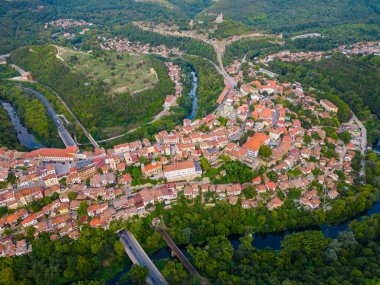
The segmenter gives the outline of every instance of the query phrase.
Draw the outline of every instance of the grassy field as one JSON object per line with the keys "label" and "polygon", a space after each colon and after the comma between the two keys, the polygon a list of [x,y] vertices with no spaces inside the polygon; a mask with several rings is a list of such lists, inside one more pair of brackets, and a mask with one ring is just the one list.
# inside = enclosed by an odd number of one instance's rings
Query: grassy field
{"label": "grassy field", "polygon": [[105,83],[110,86],[112,93],[123,93],[127,92],[133,94],[144,90],[153,88],[157,82],[157,75],[150,62],[149,58],[143,55],[138,56],[127,53],[107,52],[95,57],[95,56],[87,53],[66,48],[58,47],[58,57],[62,58],[65,63],[69,65],[71,69],[83,74],[87,77]]}

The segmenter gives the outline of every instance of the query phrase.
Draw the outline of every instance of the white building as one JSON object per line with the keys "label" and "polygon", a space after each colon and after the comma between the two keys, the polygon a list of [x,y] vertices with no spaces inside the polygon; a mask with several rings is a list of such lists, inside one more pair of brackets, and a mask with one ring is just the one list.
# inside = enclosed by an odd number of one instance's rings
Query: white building
{"label": "white building", "polygon": [[197,163],[193,160],[188,160],[186,161],[178,162],[170,165],[164,166],[164,175],[168,182],[180,181],[185,180],[189,180],[193,179],[202,175],[202,171],[199,164]]}

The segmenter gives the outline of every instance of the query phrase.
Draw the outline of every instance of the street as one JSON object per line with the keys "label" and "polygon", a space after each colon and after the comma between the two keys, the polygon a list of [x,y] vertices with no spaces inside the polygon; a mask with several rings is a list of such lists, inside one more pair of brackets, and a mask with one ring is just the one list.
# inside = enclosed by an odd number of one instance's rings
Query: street
{"label": "street", "polygon": [[367,146],[367,131],[365,127],[355,114],[353,114],[353,116],[350,121],[351,124],[353,120],[360,128],[361,130],[361,155],[363,158],[361,162],[362,167],[360,172],[360,176],[364,176],[365,174],[365,159],[364,157],[366,152]]}

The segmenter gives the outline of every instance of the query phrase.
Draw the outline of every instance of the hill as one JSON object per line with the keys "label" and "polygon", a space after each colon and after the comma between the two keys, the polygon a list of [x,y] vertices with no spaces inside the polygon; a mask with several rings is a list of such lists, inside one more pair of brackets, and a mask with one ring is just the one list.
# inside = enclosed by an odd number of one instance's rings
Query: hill
{"label": "hill", "polygon": [[57,91],[88,130],[97,138],[106,138],[110,135],[120,132],[127,128],[132,124],[138,124],[142,121],[146,120],[160,112],[166,95],[171,94],[174,90],[173,84],[169,77],[164,63],[156,58],[148,57],[158,77],[158,83],[154,88],[145,90],[136,95],[132,95],[126,92],[112,97],[110,85],[92,79],[81,73],[75,72],[65,65],[61,60],[56,57],[57,52],[55,48],[51,46],[43,45],[45,46],[33,46],[20,48],[11,54],[11,60],[24,69],[30,70],[38,81]]}
{"label": "hill", "polygon": [[72,70],[85,75],[89,78],[106,84],[109,86],[112,93],[126,93],[124,92],[136,93],[154,87],[158,80],[157,75],[150,61],[148,56],[140,55],[133,55],[128,53],[102,52],[95,56],[89,53],[83,52],[61,47],[57,47],[58,51],[58,57],[62,59]]}
{"label": "hill", "polygon": [[[351,41],[360,41],[366,39],[372,40],[379,38],[380,11],[380,3],[376,0],[304,0],[237,0],[233,1],[227,0],[214,1],[210,0],[117,0],[110,1],[94,0],[66,1],[62,0],[24,0],[20,1],[0,1],[0,21],[2,25],[0,32],[0,54],[9,52],[20,46],[50,42],[52,35],[42,28],[46,22],[64,18],[81,19],[93,23],[98,34],[105,34],[109,36],[114,36],[140,32],[130,28],[130,23],[136,21],[174,24],[183,29],[188,29],[190,19],[197,19],[203,21],[201,27],[210,27],[212,35],[219,39],[233,35],[261,31],[279,34],[282,33],[286,36],[311,32],[319,32],[331,42],[337,37],[341,41],[340,33],[350,37]],[[191,54],[204,55],[206,48],[198,42],[181,39],[175,39],[175,44],[185,48],[188,44]],[[218,29],[213,31],[215,17],[220,12],[224,13],[225,22],[218,25]],[[134,38],[142,38],[146,41],[155,41],[155,36],[145,33]],[[355,30],[352,36],[349,32],[351,29]],[[167,39],[161,38],[167,46]]]}
{"label": "hill", "polygon": [[270,31],[275,33],[294,32],[315,28],[321,28],[344,24],[364,23],[371,24],[379,23],[380,19],[380,5],[378,1],[374,0],[359,0],[355,1],[349,0],[333,0],[329,1],[325,0],[258,0],[240,0],[234,1],[224,0],[220,0],[203,11],[202,14],[217,13],[223,12],[226,18],[243,22],[260,30]]}

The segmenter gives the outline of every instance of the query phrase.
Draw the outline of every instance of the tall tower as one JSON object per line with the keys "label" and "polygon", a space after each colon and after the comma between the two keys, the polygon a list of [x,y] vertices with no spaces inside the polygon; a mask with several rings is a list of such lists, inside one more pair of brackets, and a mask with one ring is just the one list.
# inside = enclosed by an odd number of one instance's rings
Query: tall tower
{"label": "tall tower", "polygon": [[219,24],[222,23],[223,23],[223,13],[221,12],[217,17],[215,21],[215,23]]}

